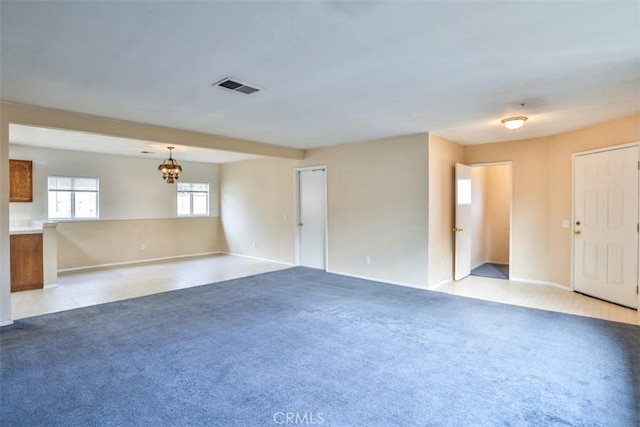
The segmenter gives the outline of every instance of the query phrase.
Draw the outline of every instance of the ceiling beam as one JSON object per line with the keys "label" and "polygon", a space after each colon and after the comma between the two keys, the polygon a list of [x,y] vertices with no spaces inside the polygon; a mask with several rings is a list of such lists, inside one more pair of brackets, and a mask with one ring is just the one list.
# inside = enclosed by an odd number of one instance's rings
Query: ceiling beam
{"label": "ceiling beam", "polygon": [[274,157],[294,159],[303,159],[305,155],[305,150],[209,134],[153,125],[95,116],[79,113],[2,101],[0,105],[0,114],[6,122],[17,124],[69,130],[163,143],[170,145],[179,145]]}

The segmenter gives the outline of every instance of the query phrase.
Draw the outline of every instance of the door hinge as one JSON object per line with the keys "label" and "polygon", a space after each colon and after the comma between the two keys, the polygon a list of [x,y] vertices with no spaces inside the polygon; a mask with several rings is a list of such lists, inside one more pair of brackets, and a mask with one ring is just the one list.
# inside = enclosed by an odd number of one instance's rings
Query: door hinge
{"label": "door hinge", "polygon": [[636,289],[636,293],[638,296],[639,292],[639,287],[637,284]]}

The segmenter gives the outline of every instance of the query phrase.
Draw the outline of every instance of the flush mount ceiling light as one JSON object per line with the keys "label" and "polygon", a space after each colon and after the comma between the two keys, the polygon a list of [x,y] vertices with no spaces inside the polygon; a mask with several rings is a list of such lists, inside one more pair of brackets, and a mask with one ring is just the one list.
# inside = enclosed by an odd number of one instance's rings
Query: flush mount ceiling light
{"label": "flush mount ceiling light", "polygon": [[183,171],[182,167],[172,158],[172,151],[175,147],[167,147],[170,152],[169,158],[164,160],[163,163],[158,166],[158,171],[162,173],[163,178],[168,184],[172,184],[179,178],[179,174]]}
{"label": "flush mount ceiling light", "polygon": [[516,116],[512,117],[509,117],[501,120],[502,123],[507,129],[514,130],[521,128],[528,119],[527,117],[521,116]]}

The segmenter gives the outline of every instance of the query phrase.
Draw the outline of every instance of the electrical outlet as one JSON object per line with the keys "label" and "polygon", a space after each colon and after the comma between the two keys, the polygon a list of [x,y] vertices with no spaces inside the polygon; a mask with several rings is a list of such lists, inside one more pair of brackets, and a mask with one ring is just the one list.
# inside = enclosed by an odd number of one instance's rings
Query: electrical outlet
{"label": "electrical outlet", "polygon": [[255,241],[252,242],[252,247],[255,248],[257,248],[257,242]]}
{"label": "electrical outlet", "polygon": [[147,243],[142,243],[140,246],[140,250],[143,251],[145,251],[147,247],[146,244]]}
{"label": "electrical outlet", "polygon": [[371,264],[371,260],[370,256],[365,256],[365,264],[369,265]]}

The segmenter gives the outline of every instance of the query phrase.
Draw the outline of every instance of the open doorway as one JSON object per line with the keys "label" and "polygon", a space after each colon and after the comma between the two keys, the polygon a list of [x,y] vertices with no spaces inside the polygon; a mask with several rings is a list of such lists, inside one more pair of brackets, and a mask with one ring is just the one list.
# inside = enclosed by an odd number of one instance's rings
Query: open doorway
{"label": "open doorway", "polygon": [[471,169],[472,192],[471,215],[471,275],[504,279],[509,279],[511,214],[511,164],[490,164],[486,165],[474,165]]}

